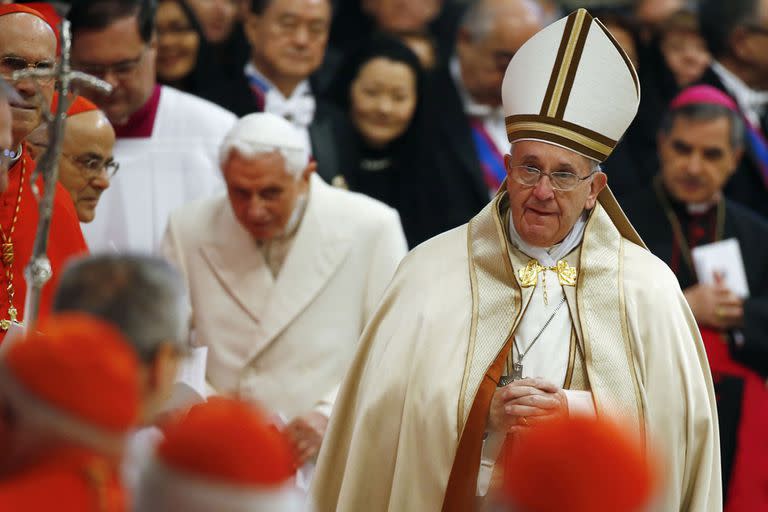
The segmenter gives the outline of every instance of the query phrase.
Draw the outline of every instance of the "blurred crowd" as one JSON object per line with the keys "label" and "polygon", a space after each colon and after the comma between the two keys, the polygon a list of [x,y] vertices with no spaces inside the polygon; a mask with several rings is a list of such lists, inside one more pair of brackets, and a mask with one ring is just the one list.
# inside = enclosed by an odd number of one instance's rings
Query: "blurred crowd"
{"label": "blurred crowd", "polygon": [[[337,393],[358,342],[402,258],[422,242],[470,221],[495,195],[509,173],[504,157],[510,152],[501,89],[508,62],[529,38],[576,7],[585,7],[608,28],[636,70],[642,92],[638,115],[602,168],[613,193],[649,249],[673,269],[704,338],[717,392],[726,511],[768,508],[768,456],[763,437],[768,424],[768,240],[768,0],[650,0],[591,2],[544,0],[80,0],[0,5],[0,100],[1,233],[3,259],[0,304],[4,340],[0,342],[0,510],[126,510],[129,494],[137,511],[300,510]],[[69,114],[60,142],[59,181],[49,244],[53,278],[43,291],[38,327],[14,334],[14,324],[24,323],[24,267],[31,256],[38,215],[34,165],[42,166],[51,142],[51,114],[61,109]],[[62,48],[58,22],[65,16],[71,22],[71,66],[107,82],[111,93],[83,86],[61,99],[52,78],[14,80],[14,71],[53,69]],[[695,248],[733,238],[739,242],[748,294],[735,292],[717,272],[713,282],[696,270]],[[204,374],[191,399],[169,406],[184,372]],[[637,470],[645,494],[650,493],[652,471]],[[567,510],[547,503],[522,510]],[[71,467],[86,475],[73,484]]]}

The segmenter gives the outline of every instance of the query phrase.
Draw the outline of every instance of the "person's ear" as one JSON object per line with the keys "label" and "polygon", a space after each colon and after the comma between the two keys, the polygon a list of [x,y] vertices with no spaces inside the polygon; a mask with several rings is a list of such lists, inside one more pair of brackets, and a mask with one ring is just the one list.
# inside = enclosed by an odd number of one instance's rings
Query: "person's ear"
{"label": "person's ear", "polygon": [[742,60],[748,61],[749,48],[748,41],[749,37],[748,28],[739,26],[733,30],[728,38],[727,43],[732,54]]}
{"label": "person's ear", "polygon": [[467,56],[467,54],[471,53],[473,47],[475,43],[474,39],[472,35],[468,30],[464,28],[460,28],[457,33],[456,44],[457,55],[461,58]]}
{"label": "person's ear", "polygon": [[736,171],[744,155],[745,150],[743,146],[736,149],[732,152],[731,159],[729,176],[732,176]]}
{"label": "person's ear", "polygon": [[178,362],[177,352],[172,343],[168,342],[162,342],[158,348],[151,366],[148,377],[148,387],[152,392],[165,391],[163,388],[167,387],[172,381],[171,375],[175,376]]}
{"label": "person's ear", "polygon": [[585,206],[586,209],[591,210],[595,206],[598,196],[602,190],[606,187],[607,183],[607,175],[601,171],[595,174],[590,184],[590,192],[587,198]]}
{"label": "person's ear", "polygon": [[317,161],[312,160],[305,169],[302,173],[301,180],[306,183],[308,183],[312,174],[317,171]]}
{"label": "person's ear", "polygon": [[309,187],[309,182],[312,174],[317,170],[317,164],[313,159],[302,172],[301,176],[298,178],[299,182],[299,193],[302,194],[306,193]]}
{"label": "person's ear", "polygon": [[247,40],[252,49],[258,42],[258,35],[261,29],[260,25],[261,17],[255,14],[248,12],[243,21],[244,32]]}

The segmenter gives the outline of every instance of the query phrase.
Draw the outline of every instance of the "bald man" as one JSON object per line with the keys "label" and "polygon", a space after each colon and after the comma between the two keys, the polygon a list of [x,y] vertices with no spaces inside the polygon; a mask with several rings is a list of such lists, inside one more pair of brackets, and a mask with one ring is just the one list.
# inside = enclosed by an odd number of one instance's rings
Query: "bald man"
{"label": "bald man", "polygon": [[[59,181],[71,196],[80,222],[89,223],[95,218],[95,210],[102,192],[109,187],[111,177],[117,172],[119,165],[113,158],[113,150],[116,139],[115,132],[106,115],[91,102],[83,97],[77,97],[68,109],[59,164]],[[36,160],[47,145],[48,134],[46,126],[41,126],[28,137],[31,154]]]}
{"label": "bald man", "polygon": [[[7,175],[8,186],[0,198],[0,245],[3,257],[0,266],[0,342],[11,325],[23,322],[26,290],[24,269],[31,257],[38,224],[38,202],[29,183],[36,165],[26,149],[25,138],[42,123],[44,111],[49,109],[55,81],[49,79],[26,79],[11,82],[18,96],[10,101],[11,119],[11,144],[9,149],[13,152]],[[54,31],[39,12],[19,4],[0,5],[0,76],[9,81],[14,71],[31,68],[42,70],[54,68],[56,60],[56,37]],[[43,288],[39,311],[40,317],[46,316],[51,309],[52,295],[61,266],[71,257],[87,251],[74,207],[64,188],[57,184],[57,190],[52,207],[52,220],[47,254],[53,271],[53,277]],[[40,179],[35,185],[42,191],[43,185]]]}

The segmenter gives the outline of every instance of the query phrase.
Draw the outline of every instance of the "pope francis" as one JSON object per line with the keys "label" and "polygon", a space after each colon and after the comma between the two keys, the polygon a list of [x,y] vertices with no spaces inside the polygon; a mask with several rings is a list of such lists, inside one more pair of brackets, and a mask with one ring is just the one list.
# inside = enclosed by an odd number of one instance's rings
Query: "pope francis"
{"label": "pope francis", "polygon": [[696,324],[671,270],[646,249],[613,197],[598,163],[607,158],[637,112],[640,94],[637,76],[627,56],[604,26],[582,9],[540,31],[521,47],[508,66],[502,88],[510,152],[505,158],[507,179],[496,197],[470,222],[420,245],[404,260],[367,328],[338,398],[319,459],[312,494],[317,511],[473,511],[500,469],[494,463],[502,443],[511,441],[551,416],[586,413],[616,420],[663,459],[663,480],[651,511],[722,511],[717,419],[711,377]]}

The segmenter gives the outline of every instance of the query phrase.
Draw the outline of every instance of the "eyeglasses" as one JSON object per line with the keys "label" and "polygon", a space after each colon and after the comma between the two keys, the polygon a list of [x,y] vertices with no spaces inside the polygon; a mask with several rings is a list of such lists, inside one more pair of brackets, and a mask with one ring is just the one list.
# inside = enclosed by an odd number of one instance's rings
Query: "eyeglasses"
{"label": "eyeglasses", "polygon": [[[0,74],[7,80],[11,81],[14,72],[26,70],[28,69],[42,71],[52,71],[55,66],[55,62],[46,60],[35,62],[30,62],[23,58],[18,56],[5,56],[0,59]],[[54,79],[53,75],[49,77],[40,77],[34,79],[43,84],[50,84]]]}
{"label": "eyeglasses", "polygon": [[149,45],[145,45],[139,56],[134,58],[107,65],[93,64],[78,62],[74,63],[74,67],[81,71],[102,79],[111,73],[119,80],[123,80],[131,77],[135,72],[149,49]]}
{"label": "eyeglasses", "polygon": [[99,176],[102,171],[106,171],[107,178],[112,179],[119,169],[119,163],[111,159],[106,160],[86,155],[77,157],[64,153],[61,154],[68,158],[73,162],[89,181]]}
{"label": "eyeglasses", "polygon": [[591,172],[588,176],[580,177],[574,173],[566,171],[558,171],[550,173],[546,173],[534,167],[522,165],[516,166],[510,168],[510,175],[519,184],[529,187],[535,187],[543,176],[549,177],[552,188],[561,191],[571,191],[578,187],[582,182],[591,178],[598,170]]}

